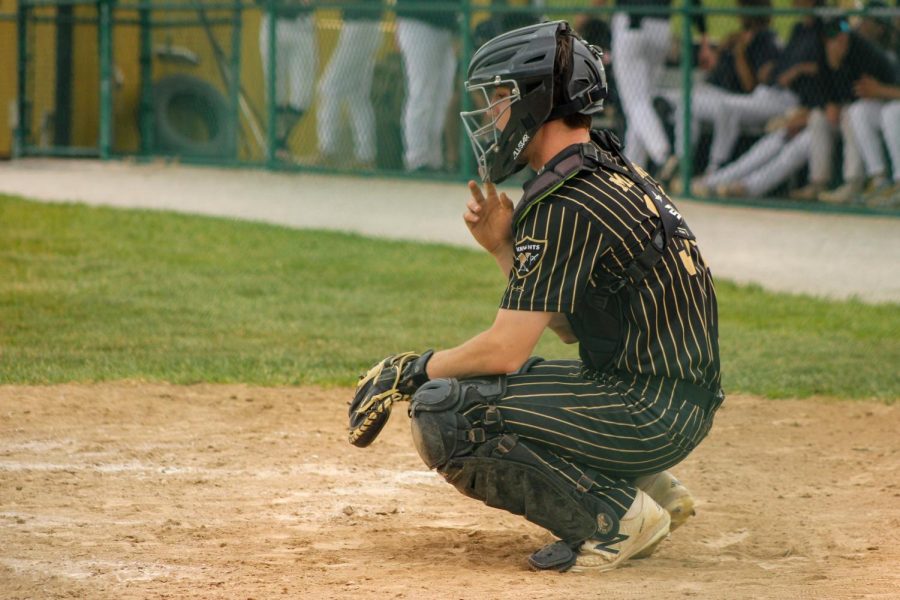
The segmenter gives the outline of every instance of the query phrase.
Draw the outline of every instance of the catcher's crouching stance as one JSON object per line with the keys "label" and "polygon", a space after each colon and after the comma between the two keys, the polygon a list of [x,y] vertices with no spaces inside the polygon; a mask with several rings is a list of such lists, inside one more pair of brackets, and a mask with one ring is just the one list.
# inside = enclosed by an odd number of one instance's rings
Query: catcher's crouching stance
{"label": "catcher's crouching stance", "polygon": [[[530,558],[534,567],[568,569],[575,563],[575,546],[591,538],[614,541],[619,529],[619,521],[613,509],[599,496],[588,493],[596,484],[590,476],[571,465],[567,465],[537,444],[530,444],[513,433],[505,433],[497,403],[504,396],[505,378],[501,376],[476,380],[441,379],[427,383],[415,394],[410,409],[413,439],[419,453],[429,468],[435,468],[459,491],[488,505],[521,515],[551,531],[563,541],[543,549]],[[669,518],[662,512],[657,525],[645,531],[647,547],[662,540],[669,530]]]}
{"label": "catcher's crouching stance", "polygon": [[[493,327],[455,348],[422,354],[406,353],[385,358],[361,378],[350,406],[350,443],[367,447],[381,431],[395,402],[408,401],[414,443],[423,460],[463,494],[522,516],[554,533],[560,540],[533,553],[528,561],[534,568],[567,571],[605,571],[628,559],[647,557],[670,532],[693,514],[693,499],[685,487],[665,470],[683,460],[707,434],[721,400],[715,291],[692,232],[659,186],[626,158],[612,134],[589,130],[591,114],[601,109],[607,87],[599,50],[583,42],[561,21],[518,29],[489,41],[473,57],[466,89],[480,95],[476,110],[462,115],[486,183],[485,193],[472,181],[465,221],[476,240],[493,255],[509,281]],[[580,360],[550,361],[529,357],[542,332],[549,327],[566,342],[578,342]],[[493,186],[527,164],[537,171],[516,207]]]}

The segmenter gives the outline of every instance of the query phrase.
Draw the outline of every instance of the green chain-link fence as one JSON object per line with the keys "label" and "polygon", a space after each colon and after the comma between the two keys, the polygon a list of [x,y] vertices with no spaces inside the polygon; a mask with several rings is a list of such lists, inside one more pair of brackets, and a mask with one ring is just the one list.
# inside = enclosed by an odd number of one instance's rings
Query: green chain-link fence
{"label": "green chain-link fence", "polygon": [[[875,200],[873,194],[889,189],[897,158],[891,159],[892,141],[891,84],[900,85],[897,69],[900,9],[876,3],[839,9],[811,0],[772,2],[756,0],[663,3],[621,0],[616,7],[601,0],[564,1],[290,0],[223,1],[203,0],[21,0],[17,6],[18,102],[15,153],[19,155],[67,155],[169,157],[205,163],[462,180],[474,176],[473,159],[456,116],[469,102],[461,86],[469,59],[480,44],[503,31],[548,19],[568,19],[588,41],[605,48],[612,95],[596,124],[617,131],[631,156],[684,195],[784,198],[847,206],[894,207],[890,194]],[[884,83],[884,89],[859,89],[862,71]],[[868,59],[863,44],[885,59],[887,76]],[[808,70],[809,64],[828,65],[836,73],[828,78]],[[862,148],[855,141],[864,130],[878,142]],[[829,188],[849,187],[852,193],[829,199]],[[843,85],[852,96],[834,92]]]}

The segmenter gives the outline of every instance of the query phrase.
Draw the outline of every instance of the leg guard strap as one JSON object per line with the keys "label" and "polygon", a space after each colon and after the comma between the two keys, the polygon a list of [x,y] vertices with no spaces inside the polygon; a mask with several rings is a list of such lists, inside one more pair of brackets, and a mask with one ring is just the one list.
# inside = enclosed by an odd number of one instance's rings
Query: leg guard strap
{"label": "leg guard strap", "polygon": [[577,553],[572,546],[562,541],[557,542],[546,545],[532,554],[528,559],[529,563],[534,569],[541,570],[550,570],[565,571],[572,567],[575,563],[577,558]]}
{"label": "leg guard strap", "polygon": [[[494,404],[505,392],[505,377],[493,377],[483,379],[459,381],[455,379],[436,379],[424,384],[414,395],[409,407],[413,441],[420,455],[429,468],[435,468],[448,462],[452,457],[470,455],[475,446],[485,442],[497,433],[501,427],[499,415]],[[486,406],[485,417],[477,428],[463,413],[473,406]]]}

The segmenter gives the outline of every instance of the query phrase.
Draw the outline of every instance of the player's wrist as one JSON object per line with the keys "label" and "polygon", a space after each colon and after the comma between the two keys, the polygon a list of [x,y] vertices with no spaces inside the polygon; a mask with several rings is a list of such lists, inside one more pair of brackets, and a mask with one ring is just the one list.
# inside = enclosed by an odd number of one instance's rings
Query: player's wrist
{"label": "player's wrist", "polygon": [[489,253],[496,258],[507,256],[512,254],[513,242],[511,237],[506,237],[497,242],[493,247],[488,249]]}
{"label": "player's wrist", "polygon": [[435,352],[429,349],[417,358],[404,366],[398,387],[399,390],[405,394],[411,395],[420,387],[430,379],[427,373],[427,366],[429,361]]}

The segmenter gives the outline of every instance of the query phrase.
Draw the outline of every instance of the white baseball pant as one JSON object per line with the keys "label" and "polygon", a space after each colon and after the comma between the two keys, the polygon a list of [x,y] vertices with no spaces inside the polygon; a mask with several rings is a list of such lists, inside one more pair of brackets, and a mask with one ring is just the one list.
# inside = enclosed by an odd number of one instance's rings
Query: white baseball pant
{"label": "white baseball pant", "polygon": [[422,167],[439,168],[443,166],[443,133],[452,96],[457,62],[453,47],[451,31],[430,25],[416,19],[398,18],[397,23],[397,41],[403,57],[407,88],[403,114],[404,160],[407,171]]}
{"label": "white baseball pant", "polygon": [[630,17],[626,14],[614,14],[612,21],[612,64],[622,105],[627,121],[627,129],[625,137],[625,150],[631,160],[645,167],[649,156],[657,165],[662,165],[671,153],[671,147],[663,125],[652,105],[665,64],[670,44],[670,22],[666,19],[644,17],[639,28],[631,29],[629,25]]}
{"label": "white baseball pant", "polygon": [[338,138],[341,128],[341,109],[345,103],[352,128],[356,160],[363,162],[374,161],[376,152],[374,111],[370,97],[376,53],[382,41],[380,22],[376,20],[349,20],[344,22],[337,44],[318,86],[317,127],[319,153],[333,155],[339,151]]}
{"label": "white baseball pant", "polygon": [[[313,14],[301,14],[295,19],[276,19],[276,54],[275,58],[277,67],[276,82],[276,105],[282,107],[289,106],[298,111],[307,111],[312,104],[317,62],[317,50]],[[269,64],[269,39],[271,28],[271,20],[267,15],[260,26],[259,40],[260,52],[266,90],[268,90]]]}

